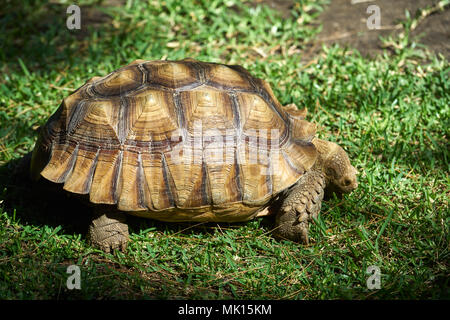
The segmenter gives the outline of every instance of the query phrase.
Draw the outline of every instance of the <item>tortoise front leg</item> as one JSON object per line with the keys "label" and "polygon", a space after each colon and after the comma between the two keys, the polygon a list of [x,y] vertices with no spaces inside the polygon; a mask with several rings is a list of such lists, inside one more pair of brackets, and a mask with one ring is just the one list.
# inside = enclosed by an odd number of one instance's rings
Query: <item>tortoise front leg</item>
{"label": "tortoise front leg", "polygon": [[99,206],[94,208],[94,217],[89,227],[87,237],[88,241],[91,245],[100,249],[108,253],[116,249],[120,250],[124,252],[126,248],[129,239],[128,226],[125,222],[126,218],[123,213]]}
{"label": "tortoise front leg", "polygon": [[310,171],[305,174],[289,192],[289,193],[282,203],[280,211],[276,216],[274,234],[277,237],[291,240],[297,242],[308,244],[308,236],[309,222],[316,218],[321,208],[321,203],[324,195],[325,179],[322,173],[315,171]]}

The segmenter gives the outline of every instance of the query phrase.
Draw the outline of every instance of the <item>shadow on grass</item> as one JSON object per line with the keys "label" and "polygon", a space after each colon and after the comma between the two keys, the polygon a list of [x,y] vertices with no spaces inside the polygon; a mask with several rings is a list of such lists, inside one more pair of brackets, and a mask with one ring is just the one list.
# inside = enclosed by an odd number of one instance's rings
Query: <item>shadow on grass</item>
{"label": "shadow on grass", "polygon": [[64,193],[58,186],[42,179],[37,182],[31,181],[28,176],[28,166],[31,153],[23,157],[9,162],[0,168],[0,178],[2,189],[2,196],[4,210],[11,214],[15,211],[15,216],[21,223],[34,225],[56,227],[60,225],[64,227],[65,232],[72,233],[85,233],[89,220],[89,208],[85,207],[76,199],[70,197],[68,193]]}
{"label": "shadow on grass", "polygon": [[[171,274],[161,269],[151,272],[141,270],[135,267],[130,267],[125,264],[119,264],[97,257],[92,258],[80,264],[73,260],[66,259],[59,262],[54,262],[64,257],[53,257],[52,261],[44,261],[38,256],[31,258],[28,254],[27,259],[11,259],[0,264],[0,272],[10,279],[0,294],[1,299],[40,299],[63,300],[97,300],[138,299],[178,299],[232,298],[234,294],[225,286],[210,286],[204,288],[185,282],[182,276]],[[66,271],[70,265],[78,265],[80,269],[80,289],[69,289],[67,283],[71,274]],[[0,278],[0,288],[5,284]]]}

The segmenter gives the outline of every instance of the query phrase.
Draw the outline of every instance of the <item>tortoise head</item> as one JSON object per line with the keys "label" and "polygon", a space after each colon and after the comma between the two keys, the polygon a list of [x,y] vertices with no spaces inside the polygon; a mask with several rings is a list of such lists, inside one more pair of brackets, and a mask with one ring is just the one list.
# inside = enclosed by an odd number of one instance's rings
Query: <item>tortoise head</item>
{"label": "tortoise head", "polygon": [[358,185],[356,176],[358,172],[351,164],[347,153],[338,145],[332,142],[322,140],[315,138],[312,142],[316,147],[319,154],[316,166],[316,168],[324,173],[327,182],[326,193],[334,192],[335,194],[349,193],[356,189]]}

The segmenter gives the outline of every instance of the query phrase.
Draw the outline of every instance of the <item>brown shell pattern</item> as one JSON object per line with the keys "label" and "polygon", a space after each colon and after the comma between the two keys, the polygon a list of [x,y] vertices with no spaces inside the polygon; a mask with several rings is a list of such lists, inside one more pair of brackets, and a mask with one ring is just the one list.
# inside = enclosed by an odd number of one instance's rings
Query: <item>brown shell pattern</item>
{"label": "brown shell pattern", "polygon": [[304,120],[306,113],[293,107],[283,108],[275,97],[269,85],[264,81],[253,77],[243,67],[209,63],[188,59],[180,61],[136,61],[101,78],[95,77],[65,99],[43,128],[34,152],[32,169],[54,183],[64,183],[64,189],[73,193],[88,194],[92,203],[116,205],[118,209],[142,216],[168,221],[237,221],[251,219],[255,212],[281,191],[295,183],[304,172],[312,167],[318,155],[311,141],[315,133],[315,125]]}

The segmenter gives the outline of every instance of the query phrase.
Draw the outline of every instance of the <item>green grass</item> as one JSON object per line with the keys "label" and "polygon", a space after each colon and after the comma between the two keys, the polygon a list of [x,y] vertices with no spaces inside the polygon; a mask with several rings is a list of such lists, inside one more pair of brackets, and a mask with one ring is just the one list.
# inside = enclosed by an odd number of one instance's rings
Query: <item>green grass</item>
{"label": "green grass", "polygon": [[[369,61],[354,50],[326,46],[308,62],[301,55],[313,43],[318,31],[311,24],[324,5],[321,1],[298,1],[289,20],[266,8],[236,1],[167,1],[129,1],[123,6],[102,9],[112,20],[89,30],[69,31],[65,28],[65,5],[38,1],[14,10],[6,5],[0,15],[0,199],[0,299],[117,299],[151,298],[274,299],[449,299],[449,145],[448,141],[450,89],[448,60],[432,55],[424,48],[408,39],[400,38],[395,50]],[[209,61],[243,65],[256,76],[268,80],[281,103],[309,107],[309,120],[317,122],[320,137],[335,141],[343,146],[360,172],[358,189],[350,195],[324,203],[321,214],[311,230],[311,242],[308,246],[272,239],[270,221],[262,219],[238,224],[170,224],[135,218],[130,219],[131,242],[126,253],[106,254],[87,246],[84,236],[89,218],[89,212],[71,197],[48,195],[11,173],[22,156],[31,150],[37,137],[37,128],[42,125],[64,97],[94,75],[104,75],[135,59],[180,59],[188,56]],[[68,290],[66,268],[72,264],[81,266],[82,290]],[[381,268],[381,290],[368,290],[366,268],[372,264]],[[88,13],[95,3],[91,1],[81,8]]]}

